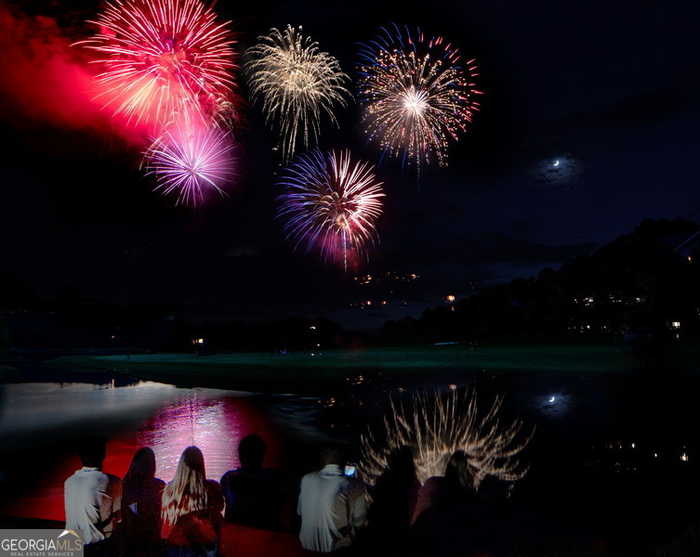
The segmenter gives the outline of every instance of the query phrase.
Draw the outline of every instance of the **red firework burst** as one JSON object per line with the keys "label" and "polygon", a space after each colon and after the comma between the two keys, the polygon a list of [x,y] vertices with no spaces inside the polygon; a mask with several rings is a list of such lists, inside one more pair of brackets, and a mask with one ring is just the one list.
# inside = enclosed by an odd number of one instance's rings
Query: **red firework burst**
{"label": "red firework burst", "polygon": [[76,43],[100,53],[102,57],[94,62],[103,64],[105,70],[96,77],[101,89],[100,95],[117,115],[124,115],[131,121],[162,127],[181,117],[211,121],[231,111],[233,81],[230,73],[235,67],[232,35],[229,21],[219,22],[214,11],[197,0],[112,0],[93,23],[99,27],[99,31],[91,39]]}

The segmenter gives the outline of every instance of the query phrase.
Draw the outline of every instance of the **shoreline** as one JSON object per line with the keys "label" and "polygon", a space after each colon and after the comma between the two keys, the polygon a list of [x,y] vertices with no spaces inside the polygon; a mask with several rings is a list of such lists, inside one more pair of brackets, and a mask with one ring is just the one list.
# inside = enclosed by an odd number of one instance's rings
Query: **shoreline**
{"label": "shoreline", "polygon": [[333,350],[314,355],[306,352],[284,354],[264,353],[227,353],[204,355],[169,353],[63,356],[42,363],[41,368],[74,374],[115,374],[138,379],[169,383],[184,387],[201,387],[239,389],[263,393],[320,394],[352,383],[379,379],[390,382],[433,380],[439,376],[460,380],[477,378],[487,375],[511,375],[528,374],[547,375],[630,374],[639,373],[643,368],[640,357],[626,347],[598,345],[530,345],[526,346],[454,347],[437,347],[433,346],[355,350]]}

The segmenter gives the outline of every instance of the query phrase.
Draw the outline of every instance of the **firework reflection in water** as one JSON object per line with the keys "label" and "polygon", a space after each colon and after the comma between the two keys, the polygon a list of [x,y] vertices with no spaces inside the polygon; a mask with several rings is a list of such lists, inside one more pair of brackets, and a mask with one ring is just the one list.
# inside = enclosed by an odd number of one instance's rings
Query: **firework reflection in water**
{"label": "firework reflection in water", "polygon": [[446,394],[435,391],[431,393],[418,392],[408,402],[391,400],[389,411],[385,417],[381,435],[375,436],[371,430],[361,438],[362,459],[359,471],[362,479],[372,486],[387,467],[389,455],[396,449],[407,446],[414,450],[414,460],[419,481],[423,484],[430,477],[444,475],[446,464],[452,454],[461,449],[468,456],[474,479],[475,490],[488,475],[506,482],[516,482],[526,475],[528,467],[521,462],[519,456],[529,443],[534,432],[524,433],[524,426],[519,419],[505,425],[501,423],[502,398],[497,396],[486,412],[479,412],[475,390],[451,390]]}

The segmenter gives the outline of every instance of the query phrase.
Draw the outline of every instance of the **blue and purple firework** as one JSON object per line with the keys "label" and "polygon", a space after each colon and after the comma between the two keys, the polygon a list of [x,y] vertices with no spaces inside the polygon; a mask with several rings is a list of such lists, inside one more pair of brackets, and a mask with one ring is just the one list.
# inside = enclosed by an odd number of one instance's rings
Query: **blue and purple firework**
{"label": "blue and purple firework", "polygon": [[277,216],[284,221],[284,228],[287,238],[297,250],[303,244],[307,251],[318,251],[324,260],[342,263],[345,269],[356,262],[365,251],[367,244],[375,241],[377,237],[375,224],[382,212],[382,199],[384,195],[382,184],[377,178],[372,165],[363,161],[355,161],[348,150],[323,152],[319,150],[313,150],[298,157],[286,168],[278,182],[286,191],[277,198],[281,204]]}

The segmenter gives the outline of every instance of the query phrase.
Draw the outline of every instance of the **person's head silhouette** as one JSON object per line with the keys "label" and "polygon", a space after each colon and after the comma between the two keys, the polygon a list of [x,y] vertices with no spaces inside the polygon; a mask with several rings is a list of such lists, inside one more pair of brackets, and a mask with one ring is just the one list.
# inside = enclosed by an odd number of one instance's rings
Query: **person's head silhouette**
{"label": "person's head silhouette", "polygon": [[90,439],[83,442],[80,449],[79,454],[82,465],[86,467],[101,469],[106,453],[106,444],[104,440],[100,439]]}
{"label": "person's head silhouette", "polygon": [[445,477],[450,490],[454,493],[467,493],[473,491],[473,476],[469,464],[468,457],[464,451],[460,450],[452,454],[446,466]]}
{"label": "person's head silhouette", "polygon": [[154,478],[156,470],[156,459],[154,451],[148,447],[143,447],[136,452],[133,457],[128,471],[125,477],[125,480],[144,481],[150,480]]}
{"label": "person's head silhouette", "polygon": [[262,468],[266,450],[266,444],[260,436],[256,434],[252,434],[243,438],[239,444],[238,451],[241,468],[246,469],[258,469]]}
{"label": "person's head silhouette", "polygon": [[416,479],[416,470],[414,460],[413,450],[408,446],[405,445],[392,450],[387,459],[387,471],[393,475],[396,480],[402,480],[404,481]]}
{"label": "person's head silhouette", "polygon": [[338,445],[329,445],[321,448],[321,465],[324,466],[333,464],[339,466],[341,469],[345,467],[346,463],[346,455],[344,449]]}

